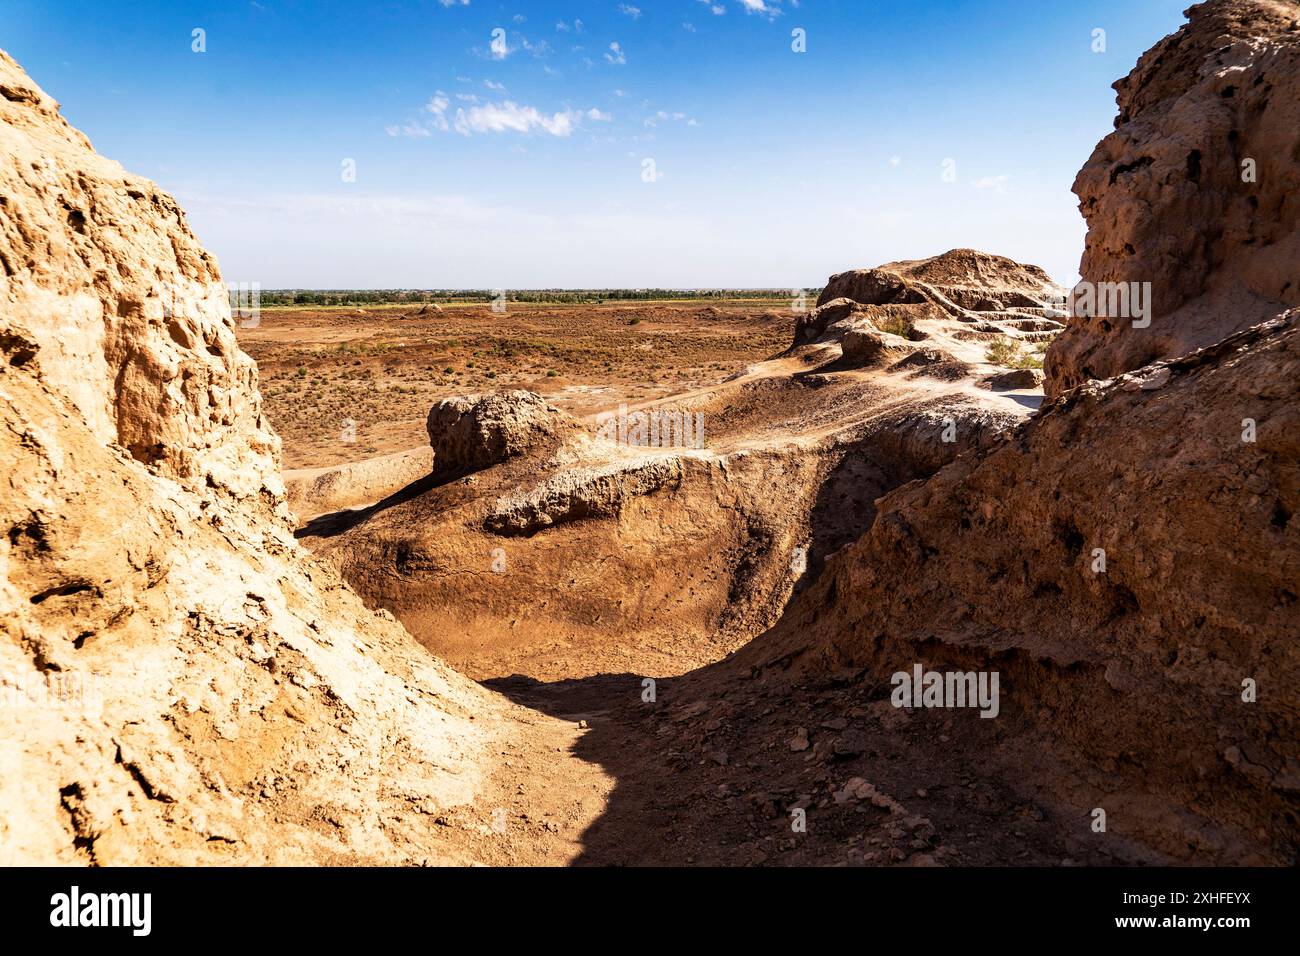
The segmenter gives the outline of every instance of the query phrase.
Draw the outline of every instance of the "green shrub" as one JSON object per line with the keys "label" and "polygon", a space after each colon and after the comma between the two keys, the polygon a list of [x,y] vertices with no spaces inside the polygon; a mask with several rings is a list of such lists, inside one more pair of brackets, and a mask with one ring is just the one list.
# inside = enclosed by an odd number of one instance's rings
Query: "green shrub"
{"label": "green shrub", "polygon": [[985,355],[986,360],[991,364],[1017,369],[1043,369],[1043,356],[1036,352],[1026,352],[1019,343],[1004,337],[996,340],[987,347]]}
{"label": "green shrub", "polygon": [[880,331],[909,339],[913,331],[913,326],[907,319],[897,316],[889,316],[874,323]]}

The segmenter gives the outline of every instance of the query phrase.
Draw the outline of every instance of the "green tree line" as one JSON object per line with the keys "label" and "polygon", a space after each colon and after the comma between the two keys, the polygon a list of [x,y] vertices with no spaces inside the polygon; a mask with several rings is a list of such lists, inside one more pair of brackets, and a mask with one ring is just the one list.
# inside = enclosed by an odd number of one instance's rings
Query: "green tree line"
{"label": "green tree line", "polygon": [[[490,290],[261,290],[259,303],[264,307],[297,305],[324,306],[412,304],[492,303],[501,293]],[[689,290],[654,288],[650,289],[614,289],[592,290],[550,289],[507,291],[504,296],[508,302],[573,304],[674,299],[699,300],[757,299],[786,299],[791,297],[791,290],[775,289],[760,290],[746,289],[701,289]],[[809,290],[810,299],[814,297],[817,290]]]}

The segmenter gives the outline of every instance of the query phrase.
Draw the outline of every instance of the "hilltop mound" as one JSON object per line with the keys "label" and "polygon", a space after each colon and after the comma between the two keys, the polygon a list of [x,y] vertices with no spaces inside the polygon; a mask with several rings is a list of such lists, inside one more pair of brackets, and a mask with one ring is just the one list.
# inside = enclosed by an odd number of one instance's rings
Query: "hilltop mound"
{"label": "hilltop mound", "polygon": [[851,270],[831,277],[818,300],[818,306],[842,297],[867,305],[899,304],[933,302],[945,308],[956,317],[965,312],[1002,312],[1009,309],[1042,309],[1047,296],[1060,295],[1061,290],[1040,267],[972,249],[955,249],[931,258],[886,263],[871,269]]}

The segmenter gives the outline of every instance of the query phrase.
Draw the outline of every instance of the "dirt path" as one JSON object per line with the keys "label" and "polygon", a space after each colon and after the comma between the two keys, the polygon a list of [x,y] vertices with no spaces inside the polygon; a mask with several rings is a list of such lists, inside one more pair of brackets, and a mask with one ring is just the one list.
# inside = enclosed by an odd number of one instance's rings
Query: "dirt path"
{"label": "dirt path", "polygon": [[716,671],[658,684],[654,703],[643,700],[645,689],[633,675],[610,675],[544,684],[520,676],[486,682],[533,713],[499,740],[500,761],[482,801],[447,815],[450,836],[465,853],[490,865],[995,865],[1071,865],[1141,862],[1144,856],[1090,840],[1084,822],[1057,818],[1051,808],[1008,788],[1003,774],[969,759],[988,730],[976,719],[895,710],[885,698],[848,691],[846,682],[807,689],[744,684]]}

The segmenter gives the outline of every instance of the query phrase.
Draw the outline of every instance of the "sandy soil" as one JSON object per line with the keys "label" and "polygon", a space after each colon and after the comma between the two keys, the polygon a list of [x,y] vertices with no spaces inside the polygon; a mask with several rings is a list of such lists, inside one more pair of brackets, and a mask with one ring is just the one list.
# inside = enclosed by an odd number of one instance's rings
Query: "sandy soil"
{"label": "sandy soil", "polygon": [[[580,632],[537,619],[525,629],[496,626],[487,614],[453,622],[435,615],[424,628],[416,615],[405,621],[436,654],[522,706],[494,745],[499,757],[483,798],[438,819],[456,856],[498,864],[890,864],[1103,862],[1108,858],[1061,834],[1049,813],[975,771],[948,743],[982,727],[953,728],[953,720],[908,719],[866,690],[774,687],[710,668],[751,636],[760,620],[723,638],[703,624],[655,635],[617,618]],[[283,438],[286,464],[302,467],[354,462],[423,443],[426,408],[440,395],[528,387],[580,418],[624,402],[636,407],[667,400],[710,408],[709,458],[774,455],[813,460],[855,429],[945,401],[995,414],[1024,416],[1042,399],[1035,392],[997,393],[975,385],[984,365],[958,381],[835,367],[835,353],[787,355],[794,315],[739,302],[716,307],[655,303],[598,308],[523,308],[505,318],[477,308],[408,320],[398,310],[286,310],[265,312],[261,327],[242,331],[243,343],[259,360],[270,417]],[[815,558],[857,536],[872,513],[870,496],[827,505]],[[466,562],[484,545],[430,508],[428,517],[410,516]],[[394,505],[390,502],[309,522],[303,543],[318,549],[333,535]],[[983,345],[942,337],[943,347],[978,365]],[[348,413],[359,421],[357,443],[340,443],[331,430]],[[578,539],[545,561],[572,562],[598,544]],[[505,603],[522,610],[537,601],[523,580]],[[799,380],[825,366],[833,378],[810,387]],[[792,829],[793,809],[815,821],[805,833]],[[655,700],[646,701],[645,675],[658,675]],[[479,476],[472,495],[486,495],[495,478]],[[844,480],[868,490],[872,479],[855,473]],[[1024,845],[1009,849],[1000,842],[1010,832]]]}
{"label": "sandy soil", "polygon": [[289,471],[341,464],[427,444],[424,421],[434,400],[451,395],[519,388],[531,390],[578,417],[712,384],[788,346],[795,316],[788,301],[715,302],[656,302],[574,306],[511,304],[503,314],[486,307],[449,306],[436,313],[420,315],[416,307],[263,309],[257,326],[238,330],[240,346],[257,360],[265,409],[283,441],[283,467]]}

